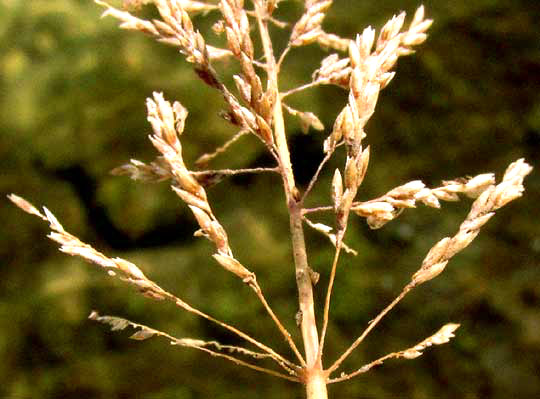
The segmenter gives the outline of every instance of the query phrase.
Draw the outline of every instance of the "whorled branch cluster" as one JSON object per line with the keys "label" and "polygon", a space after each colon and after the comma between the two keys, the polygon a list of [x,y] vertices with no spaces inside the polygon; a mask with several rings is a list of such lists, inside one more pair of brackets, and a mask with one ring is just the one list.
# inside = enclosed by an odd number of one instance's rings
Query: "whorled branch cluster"
{"label": "whorled branch cluster", "polygon": [[[256,340],[244,332],[197,309],[175,295],[167,291],[151,280],[133,263],[118,257],[112,258],[96,250],[90,245],[83,242],[73,235],[66,231],[57,219],[47,208],[43,207],[43,213],[26,200],[16,195],[12,194],[7,197],[23,211],[36,216],[49,223],[51,231],[47,237],[60,244],[60,251],[73,256],[77,256],[106,270],[109,276],[117,277],[136,288],[139,293],[148,298],[155,300],[168,300],[184,310],[203,318],[224,328],[260,349],[263,352],[254,352],[238,346],[232,347],[212,342],[190,339],[176,339],[165,333],[121,319],[107,316],[100,317],[93,311],[89,318],[111,324],[113,330],[122,329],[130,325],[143,328],[141,332],[131,338],[138,339],[145,339],[157,334],[169,338],[174,345],[187,346],[207,352],[214,356],[218,356],[253,369],[294,381],[299,380],[296,376],[299,367],[286,359],[267,346]],[[231,352],[237,353],[259,359],[269,357],[284,369],[287,374],[264,368],[234,357]],[[228,270],[242,277],[245,268],[239,264],[232,267],[228,264],[223,266]],[[251,273],[248,277],[252,287],[258,289],[259,296],[264,300]],[[231,262],[225,259],[224,263]],[[212,345],[214,349],[207,348]]]}
{"label": "whorled branch cluster", "polygon": [[[333,373],[341,364],[364,339],[369,333],[382,319],[397,304],[414,288],[438,276],[444,270],[450,259],[469,245],[478,234],[482,226],[494,215],[494,211],[502,207],[515,199],[520,197],[524,191],[523,180],[532,170],[531,166],[526,163],[522,158],[508,166],[501,182],[495,186],[492,174],[481,175],[469,180],[469,185],[464,184],[465,192],[478,197],[473,203],[470,211],[465,220],[460,226],[458,232],[452,237],[443,238],[431,248],[423,261],[421,266],[414,274],[409,282],[398,296],[372,320],[364,331],[334,363],[328,370]],[[406,351],[398,357],[414,358],[419,350]],[[338,378],[335,382],[350,378],[360,373],[357,371]]]}

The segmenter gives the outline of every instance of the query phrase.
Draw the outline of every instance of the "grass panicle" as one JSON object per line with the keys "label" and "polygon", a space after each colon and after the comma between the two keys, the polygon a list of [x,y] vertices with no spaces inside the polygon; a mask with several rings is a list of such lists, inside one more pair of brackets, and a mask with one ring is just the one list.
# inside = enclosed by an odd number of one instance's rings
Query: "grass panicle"
{"label": "grass panicle", "polygon": [[[415,359],[429,347],[446,343],[452,338],[459,324],[449,322],[434,334],[407,349],[385,355],[355,370],[336,375],[345,360],[389,312],[412,290],[442,274],[452,258],[469,245],[498,210],[524,193],[523,179],[533,170],[522,158],[509,165],[501,181],[497,183],[492,173],[444,181],[439,187],[428,188],[420,179],[405,183],[372,200],[358,201],[356,197],[369,170],[371,147],[365,143],[369,138],[366,125],[375,111],[381,90],[386,89],[395,77],[395,66],[400,57],[413,54],[426,39],[432,20],[426,18],[423,6],[419,7],[408,23],[404,12],[394,16],[378,31],[368,26],[354,38],[344,38],[324,30],[323,21],[332,4],[332,0],[305,0],[303,12],[297,21],[280,21],[272,15],[282,0],[231,0],[211,1],[167,0],[125,1],[122,10],[100,0],[94,1],[104,9],[103,15],[115,18],[123,29],[139,32],[176,48],[192,66],[201,83],[213,88],[224,100],[223,118],[237,130],[227,141],[208,154],[202,154],[194,165],[189,165],[183,157],[184,131],[188,111],[180,102],[167,100],[163,93],[156,92],[146,100],[148,122],[153,130],[148,138],[157,151],[156,159],[144,162],[134,159],[114,169],[113,173],[144,182],[166,182],[193,214],[198,226],[195,236],[209,240],[213,247],[206,268],[221,267],[250,289],[289,347],[289,353],[282,354],[233,325],[217,319],[162,288],[137,266],[128,260],[103,254],[67,231],[48,208],[39,209],[15,194],[7,196],[16,206],[50,224],[49,238],[58,244],[60,251],[83,259],[105,270],[109,276],[119,278],[145,297],[159,301],[170,301],[183,310],[205,319],[235,335],[249,347],[224,345],[216,341],[206,341],[194,338],[176,338],[166,333],[122,318],[91,313],[89,319],[111,326],[112,330],[135,329],[132,339],[166,338],[173,346],[192,348],[254,370],[304,385],[308,399],[324,399],[328,397],[326,386],[353,378],[390,359]],[[466,198],[474,199],[470,211],[453,236],[440,239],[435,243],[397,297],[377,314],[342,354],[330,364],[324,354],[333,297],[342,251],[355,256],[356,250],[344,241],[352,218],[364,218],[371,229],[378,229],[397,218],[404,211],[420,204],[439,209],[445,201],[459,201]],[[256,273],[257,265],[249,265],[237,256],[229,240],[229,234],[213,210],[206,191],[232,175],[268,172],[280,178],[284,193],[284,206],[288,209],[294,265],[278,272],[289,273],[298,290],[298,311],[296,320],[301,332],[303,350],[298,346],[264,294]],[[284,112],[299,119],[303,131],[326,131],[326,138],[321,141],[322,161],[303,193],[297,186],[290,156]],[[285,102],[289,97],[323,84],[341,87],[349,95],[329,130],[313,112],[294,108]],[[268,154],[271,164],[248,169],[212,169],[207,166],[216,158],[234,149],[232,145],[245,135],[254,135]],[[306,82],[287,91],[280,90],[280,83],[287,78],[281,74],[281,66],[289,56],[314,43],[330,51]],[[334,248],[333,261],[328,270],[313,270],[309,265],[304,234],[305,225],[326,236]],[[309,207],[304,205],[332,156],[339,152],[344,154],[344,163],[334,171],[327,203]],[[213,31],[222,36],[224,47],[210,45],[197,28],[192,16],[211,14],[219,16]],[[231,88],[226,85],[214,66],[226,59],[239,65]],[[269,25],[289,32],[285,47],[277,54],[269,29]],[[145,19],[136,15],[144,7],[155,7],[157,19]],[[318,280],[325,299],[323,304],[316,304],[313,293]],[[333,227],[315,219],[323,213],[332,213],[335,221]],[[260,359],[272,359],[275,368],[258,365]]]}

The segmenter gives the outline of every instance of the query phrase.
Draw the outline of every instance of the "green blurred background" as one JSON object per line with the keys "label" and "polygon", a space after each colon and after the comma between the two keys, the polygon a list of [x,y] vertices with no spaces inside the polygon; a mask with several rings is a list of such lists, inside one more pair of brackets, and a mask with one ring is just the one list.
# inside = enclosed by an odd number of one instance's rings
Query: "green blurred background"
{"label": "green blurred background", "polygon": [[[168,304],[147,300],[94,266],[58,253],[56,245],[45,238],[46,225],[14,208],[4,196],[13,191],[52,210],[68,230],[108,254],[133,260],[153,279],[192,304],[238,326],[285,353],[286,348],[250,291],[211,261],[212,247],[207,241],[191,237],[196,226],[189,211],[165,184],[142,184],[107,174],[111,169],[133,158],[149,161],[156,155],[148,140],[144,100],[155,90],[180,101],[191,111],[183,140],[188,163],[225,141],[234,131],[217,116],[223,104],[219,95],[203,86],[177,51],[141,35],[119,30],[113,18],[99,19],[101,10],[89,0],[0,0],[0,190],[4,197],[1,206],[0,325],[0,398],[18,399],[125,398],[158,399],[218,398],[303,398],[302,388],[190,350],[173,347],[159,338],[138,342],[127,339],[129,332],[109,332],[107,327],[87,320],[90,310],[126,317],[182,337],[216,338],[224,343],[239,343],[235,337]],[[493,171],[499,179],[508,163],[522,156],[537,165],[540,137],[540,2],[511,0],[425,1],[427,14],[435,20],[428,40],[415,55],[399,60],[396,78],[380,97],[379,107],[367,128],[373,158],[359,198],[368,199],[418,177],[432,187],[444,179]],[[410,294],[344,364],[347,371],[385,353],[410,347],[449,321],[462,323],[455,339],[413,361],[391,361],[366,375],[329,387],[331,398],[540,398],[540,242],[539,221],[540,182],[538,168],[526,179],[526,196],[498,212],[471,246],[453,260],[442,276]],[[440,238],[455,233],[471,204],[468,199],[436,210],[420,206],[379,230],[370,231],[362,219],[352,218],[348,242],[360,251],[357,257],[345,256],[336,282],[326,354],[327,364],[346,348],[373,316],[398,294],[429,248]],[[281,183],[275,175],[233,178],[209,190],[212,206],[228,231],[237,257],[255,272],[278,314],[295,334],[296,294]],[[291,97],[290,105],[317,113],[327,128],[325,133],[300,134],[298,122],[290,118],[290,141],[298,183],[304,187],[321,157],[322,142],[347,97],[344,90],[327,87]],[[325,29],[350,37],[370,24],[377,28],[402,8],[411,15],[419,3],[411,1],[336,1],[325,22]],[[284,67],[282,86],[286,89],[307,81],[325,53],[314,46],[293,50]],[[245,138],[211,166],[220,167],[266,166],[271,162],[256,139]],[[323,237],[307,232],[311,266],[322,274],[316,294],[321,305],[333,251]],[[329,204],[329,177],[343,161],[342,154],[326,170],[310,204]],[[301,14],[300,2],[283,2],[279,14],[291,20]],[[212,15],[194,20],[204,33],[217,18]],[[279,49],[285,36],[276,32]]]}

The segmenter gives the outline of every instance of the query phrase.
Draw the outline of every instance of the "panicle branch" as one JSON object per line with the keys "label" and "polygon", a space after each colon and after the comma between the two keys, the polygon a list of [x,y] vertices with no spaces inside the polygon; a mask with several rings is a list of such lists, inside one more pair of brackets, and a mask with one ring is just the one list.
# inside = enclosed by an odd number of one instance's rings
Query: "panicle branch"
{"label": "panicle branch", "polygon": [[412,47],[421,44],[427,38],[426,31],[431,26],[432,20],[424,18],[424,10],[422,5],[416,12],[408,29],[401,32],[405,17],[404,12],[388,21],[381,30],[375,44],[375,30],[370,27],[365,28],[361,35],[357,35],[356,40],[349,42],[349,57],[342,59],[333,54],[323,60],[320,68],[313,74],[313,81],[328,84],[335,84],[349,89],[354,99],[350,99],[348,104],[337,119],[332,133],[325,143],[325,152],[330,151],[341,139],[351,140],[344,136],[348,131],[362,129],[372,114],[377,101],[379,91],[386,87],[395,75],[391,70],[395,65],[399,57],[413,53]]}
{"label": "panicle branch", "polygon": [[[183,9],[190,13],[196,14],[199,13],[205,14],[217,8],[217,6],[206,1],[182,0],[175,0]],[[122,6],[126,11],[136,11],[140,10],[143,5],[153,4],[156,3],[156,0],[124,0]]]}
{"label": "panicle branch", "polygon": [[[228,46],[240,64],[243,74],[233,76],[237,90],[242,100],[247,106],[247,108],[239,105],[246,124],[253,133],[263,141],[274,156],[278,159],[272,131],[273,122],[273,110],[275,102],[275,91],[271,84],[264,90],[262,82],[255,70],[256,65],[253,44],[250,34],[251,28],[248,17],[248,13],[243,6],[243,1],[233,0],[224,0],[219,4],[224,19],[223,24]],[[262,24],[261,18],[268,20],[277,3],[265,1],[264,2],[256,1],[254,5],[256,10],[252,13]],[[265,53],[266,63],[262,65],[270,77],[272,67],[270,63],[274,60]]]}
{"label": "panicle branch", "polygon": [[515,199],[520,197],[524,191],[523,182],[524,178],[532,171],[532,167],[526,163],[523,159],[519,159],[508,166],[501,182],[497,185],[489,185],[478,197],[472,205],[471,209],[464,222],[460,225],[459,230],[453,237],[445,237],[432,247],[423,261],[420,269],[413,275],[411,283],[416,286],[432,279],[441,273],[450,259],[469,245],[479,233],[482,226],[493,216],[495,211]]}
{"label": "panicle branch", "polygon": [[318,357],[321,358],[328,325],[331,297],[343,238],[346,232],[352,204],[367,171],[370,153],[369,147],[363,148],[362,141],[365,137],[364,127],[374,111],[380,90],[387,86],[395,72],[389,72],[396,62],[399,56],[411,53],[410,46],[419,44],[426,39],[425,32],[432,22],[425,23],[419,27],[423,20],[423,7],[419,7],[407,31],[400,33],[405,17],[404,12],[388,21],[381,30],[374,52],[375,31],[369,26],[355,40],[349,42],[349,66],[351,70],[348,82],[349,92],[348,103],[337,117],[331,135],[324,141],[324,152],[331,155],[341,141],[345,144],[347,155],[343,180],[338,172],[334,174],[332,189],[336,221],[336,234],[337,240],[336,251],[332,265],[324,306],[323,321]]}
{"label": "panicle branch", "polygon": [[[272,349],[236,328],[209,315],[193,307],[173,294],[165,290],[153,281],[146,277],[144,273],[134,264],[121,258],[111,258],[96,250],[91,246],[81,241],[75,236],[66,231],[57,219],[47,208],[43,208],[44,213],[39,212],[32,204],[18,196],[11,194],[8,198],[24,211],[35,215],[49,222],[49,226],[52,230],[48,237],[60,244],[60,251],[73,256],[78,256],[105,269],[110,276],[117,276],[122,280],[135,287],[143,296],[156,300],[169,300],[179,307],[214,323],[230,331],[264,351],[276,362],[290,374],[294,375],[299,367],[278,354]],[[232,272],[241,273],[244,269],[232,270]]]}
{"label": "panicle branch", "polygon": [[[196,30],[189,15],[189,8],[184,7],[186,3],[173,0],[154,0],[154,4],[162,19],[149,21],[138,18],[126,11],[119,10],[100,0],[94,1],[107,9],[102,16],[110,15],[121,21],[120,28],[140,31],[153,37],[157,40],[178,47],[181,53],[186,56],[186,60],[194,65],[194,69],[199,78],[205,83],[221,92],[230,109],[223,115],[225,119],[244,130],[254,133],[268,147],[272,150],[272,137],[268,122],[271,99],[262,96],[262,85],[254,70],[253,45],[249,36],[249,23],[242,1],[225,0],[220,3],[219,8],[225,19],[228,49],[222,49],[208,45],[201,33]],[[217,60],[232,56],[239,60],[252,91],[251,102],[255,107],[257,114],[245,107],[241,106],[240,102],[219,79],[217,74],[211,64],[212,60]]]}
{"label": "panicle branch", "polygon": [[421,356],[424,349],[433,345],[440,345],[449,342],[450,339],[454,337],[454,333],[460,325],[455,323],[448,323],[439,329],[436,333],[410,348],[401,351],[390,353],[363,366],[351,373],[342,373],[339,377],[327,380],[329,384],[344,381],[369,371],[373,367],[381,365],[387,360],[393,358],[398,358],[413,359]]}
{"label": "panicle branch", "polygon": [[187,112],[177,101],[172,105],[158,93],[154,93],[154,99],[147,99],[148,119],[153,128],[154,134],[150,136],[150,140],[162,155],[168,164],[175,179],[175,184],[171,187],[183,201],[188,205],[195,217],[200,227],[199,231],[194,234],[198,236],[204,236],[215,244],[217,251],[213,256],[220,266],[234,274],[254,290],[259,299],[300,362],[302,363],[303,359],[292,339],[290,334],[279,320],[267,302],[257,281],[255,274],[242,265],[234,256],[229,244],[226,232],[213,213],[207,199],[206,191],[188,170],[183,161],[179,137],[183,131]]}
{"label": "panicle branch", "polygon": [[295,382],[299,382],[299,378],[288,375],[247,362],[232,355],[235,354],[246,356],[257,360],[271,357],[269,354],[252,351],[242,347],[221,344],[216,341],[206,341],[198,339],[188,338],[176,338],[166,333],[138,323],[133,322],[123,318],[112,316],[102,316],[96,311],[92,311],[88,318],[95,321],[106,324],[111,325],[111,331],[116,331],[131,327],[137,331],[128,338],[140,341],[148,339],[154,336],[160,336],[168,339],[171,345],[192,348],[205,352],[212,356],[224,358],[236,364],[243,366],[268,374]]}
{"label": "panicle branch", "polygon": [[283,106],[287,111],[290,115],[298,117],[300,120],[300,126],[303,133],[306,134],[308,133],[310,127],[318,131],[323,131],[325,128],[323,124],[320,120],[314,113],[310,112],[305,112],[297,110],[291,107],[284,103],[283,102]]}
{"label": "panicle branch", "polygon": [[305,0],[305,11],[293,28],[291,34],[289,41],[289,46],[297,47],[306,45],[312,43],[317,40],[319,36],[323,33],[321,25],[325,15],[325,13],[332,4],[332,0]]}
{"label": "panicle branch", "polygon": [[[327,371],[330,373],[335,371],[340,365],[365,338],[369,333],[395,305],[401,301],[407,293],[417,286],[437,277],[445,268],[449,260],[460,251],[467,247],[478,234],[482,226],[494,215],[494,211],[507,204],[511,201],[521,196],[524,190],[523,183],[524,178],[532,171],[532,167],[526,163],[523,159],[519,159],[508,166],[501,182],[497,185],[490,184],[489,186],[478,184],[478,188],[471,184],[470,188],[475,187],[476,190],[471,190],[470,195],[477,195],[479,186],[485,188],[472,205],[471,210],[465,220],[461,225],[456,235],[452,237],[445,237],[433,246],[425,257],[419,270],[413,275],[411,280],[404,288],[398,297],[372,320],[364,331]],[[490,180],[484,177],[476,180],[480,182]]]}
{"label": "panicle branch", "polygon": [[[471,178],[459,178],[443,182],[442,186],[431,189],[419,180],[412,181],[391,190],[384,195],[368,201],[354,201],[350,209],[359,216],[367,218],[368,225],[373,229],[380,228],[390,221],[396,218],[406,209],[416,207],[417,201],[434,208],[440,208],[440,201],[458,201],[460,198],[458,194],[463,194],[470,198],[475,198],[489,186],[495,182],[494,175],[490,173],[484,173]],[[341,173],[336,169],[332,186],[332,201],[334,206],[322,206],[314,208],[304,208],[303,214],[335,210],[335,206],[341,199],[343,192]]]}
{"label": "panicle branch", "polygon": [[[303,217],[304,222],[310,227],[315,230],[324,235],[328,238],[334,247],[337,245],[337,239],[336,234],[332,233],[333,228],[322,223],[315,223],[310,220],[306,217]],[[343,242],[342,247],[346,252],[355,256],[359,253],[358,252]]]}
{"label": "panicle branch", "polygon": [[[149,21],[136,17],[128,11],[123,11],[115,8],[101,0],[93,0],[99,5],[106,9],[102,16],[111,16],[121,21],[120,28],[128,30],[139,31],[155,38],[159,41],[179,48],[181,52],[187,56],[187,60],[204,68],[208,63],[210,59],[216,60],[230,57],[230,52],[224,49],[206,45],[202,35],[194,30],[189,13],[209,12],[218,8],[214,5],[186,0],[158,0],[144,1],[145,5],[151,3],[158,9],[163,20],[155,20]],[[143,2],[130,1],[125,3],[125,8],[131,10],[137,10]]]}
{"label": "panicle branch", "polygon": [[[380,33],[374,50],[372,50],[375,39],[375,31],[369,26],[356,39],[358,51],[350,52],[350,40],[338,38],[335,45],[327,45],[341,51],[349,51],[349,57],[341,58],[335,53],[331,54],[322,60],[320,68],[315,71],[312,77],[312,82],[303,88],[306,88],[322,84],[332,84],[348,89],[351,76],[354,66],[350,63],[359,61],[366,64],[366,69],[380,85],[380,89],[386,87],[393,77],[395,72],[389,72],[399,57],[414,53],[412,47],[420,44],[427,38],[426,31],[432,25],[432,20],[424,18],[424,9],[422,5],[417,10],[407,30],[400,32],[404,22],[405,12],[395,16],[385,24]],[[322,34],[319,43],[324,46],[326,39],[333,41]],[[289,92],[283,94],[283,96],[291,94],[298,91],[294,89]]]}
{"label": "panicle branch", "polygon": [[427,188],[420,180],[412,181],[393,189],[381,197],[365,202],[359,202],[353,203],[351,210],[359,216],[366,217],[368,225],[373,229],[379,228],[400,215],[403,210],[416,207],[416,203],[420,202],[427,206],[435,208],[440,208],[440,201],[457,201],[460,199],[458,194],[463,194],[470,198],[475,198],[488,187],[496,182],[493,173],[486,173],[478,175],[473,178],[460,178],[449,181],[443,181],[442,186],[432,189]]}

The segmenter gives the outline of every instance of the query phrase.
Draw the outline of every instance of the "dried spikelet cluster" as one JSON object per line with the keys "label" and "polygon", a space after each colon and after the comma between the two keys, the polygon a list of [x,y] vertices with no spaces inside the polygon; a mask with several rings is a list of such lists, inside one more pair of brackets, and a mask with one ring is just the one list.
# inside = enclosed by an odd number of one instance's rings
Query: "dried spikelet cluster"
{"label": "dried spikelet cluster", "polygon": [[417,201],[434,208],[440,208],[440,201],[459,201],[458,193],[462,193],[471,198],[475,198],[484,190],[495,182],[494,175],[490,173],[479,175],[473,178],[464,178],[456,180],[443,182],[443,186],[432,189],[427,188],[422,182],[418,180],[407,183],[392,190],[383,196],[379,198],[365,202],[358,203],[354,203],[351,209],[358,215],[367,218],[367,222],[371,228],[377,229],[397,217],[405,208],[414,208]]}
{"label": "dried spikelet cluster", "polygon": [[[10,195],[9,199],[25,211],[48,222],[51,230],[49,237],[60,244],[61,251],[96,264],[135,287],[142,295],[157,300],[169,300],[179,307],[220,326],[257,348],[258,352],[246,348],[190,338],[175,338],[166,333],[120,318],[91,312],[90,319],[111,325],[112,331],[131,327],[137,330],[131,338],[141,340],[156,336],[164,337],[174,345],[190,347],[253,369],[305,385],[308,399],[326,399],[326,384],[347,380],[391,358],[416,359],[427,347],[448,342],[459,325],[454,323],[445,324],[438,332],[406,350],[390,353],[351,372],[332,377],[344,361],[388,313],[414,288],[438,276],[452,257],[469,245],[496,210],[522,195],[524,178],[533,169],[522,159],[511,164],[498,185],[492,173],[446,181],[439,187],[429,188],[417,180],[401,185],[374,199],[362,202],[354,201],[368,170],[370,147],[364,144],[366,124],[374,112],[380,91],[388,86],[395,75],[393,69],[399,57],[413,53],[413,48],[426,40],[426,33],[432,22],[424,17],[424,7],[419,7],[406,29],[404,12],[390,19],[377,34],[373,28],[368,27],[353,40],[325,32],[322,24],[332,0],[304,0],[304,14],[292,25],[286,47],[279,55],[274,52],[268,24],[284,29],[289,25],[274,18],[273,13],[279,4],[279,0],[251,0],[248,5],[242,0],[200,1],[182,0],[140,0],[124,1],[124,10],[117,9],[100,0],[94,0],[106,9],[104,13],[120,20],[120,28],[138,31],[177,48],[193,66],[198,78],[219,92],[226,104],[222,116],[238,130],[228,141],[211,153],[202,155],[194,166],[205,168],[216,157],[226,152],[231,144],[248,133],[257,137],[271,156],[274,165],[249,169],[200,170],[186,165],[182,153],[183,134],[188,111],[178,102],[168,102],[160,92],[147,99],[147,118],[152,128],[149,138],[159,155],[149,163],[134,160],[113,170],[113,174],[129,176],[133,179],[148,182],[170,181],[172,189],[191,210],[199,226],[194,235],[207,238],[215,248],[212,256],[221,267],[245,283],[253,292],[296,358],[294,362],[246,333],[197,309],[151,280],[133,263],[117,257],[108,257],[67,232],[48,209],[40,211],[21,197]],[[351,213],[365,218],[370,228],[380,228],[400,215],[402,211],[419,203],[435,208],[441,208],[441,201],[459,201],[461,195],[475,199],[470,212],[453,237],[446,237],[435,244],[399,295],[376,316],[352,344],[326,369],[323,364],[323,352],[328,325],[333,287],[342,250],[355,255],[356,251],[344,243]],[[289,213],[294,266],[291,276],[297,285],[299,308],[296,319],[302,335],[304,353],[300,352],[291,336],[264,296],[255,272],[235,257],[224,228],[212,210],[206,190],[231,174],[271,172],[281,177]],[[289,154],[283,111],[299,118],[304,131],[326,129],[313,112],[296,110],[284,102],[288,96],[319,85],[336,85],[348,91],[348,98],[323,144],[322,159],[316,172],[303,193],[296,185]],[[348,54],[344,56],[334,53],[324,58],[308,83],[284,92],[280,91],[280,67],[291,50],[312,43]],[[303,230],[306,225],[327,236],[335,248],[322,313],[322,328],[318,329],[313,289],[323,271],[313,271],[309,265]],[[344,167],[335,169],[330,189],[331,203],[307,209],[304,204],[329,159],[342,148],[346,156]],[[220,13],[220,18],[212,29],[226,38],[226,48],[211,46],[196,28],[191,17],[195,14]],[[233,76],[235,91],[224,85],[213,65],[225,58],[237,61],[241,72]],[[154,5],[161,19],[145,20],[131,14],[144,5]],[[311,219],[322,211],[335,214],[335,226],[330,226]],[[271,358],[281,370],[259,366],[255,360]],[[258,33],[263,53],[258,55],[253,36]]]}
{"label": "dried spikelet cluster", "polygon": [[297,47],[306,45],[311,43],[316,42],[322,47],[327,49],[330,48],[340,51],[346,51],[348,46],[349,40],[330,33],[325,32],[322,28],[322,23],[326,15],[325,12],[329,9],[332,4],[332,0],[315,0],[311,1],[305,1],[305,12],[293,27],[289,42],[290,47]]}
{"label": "dried spikelet cluster", "polygon": [[407,30],[401,31],[405,18],[405,13],[403,12],[389,20],[381,30],[373,49],[375,38],[374,28],[368,27],[357,37],[353,47],[351,40],[346,48],[349,48],[349,57],[339,58],[339,54],[332,54],[322,60],[321,66],[313,75],[313,84],[332,84],[348,88],[350,75],[355,67],[360,65],[366,73],[366,77],[379,83],[381,89],[387,86],[395,74],[389,71],[400,56],[408,55],[413,53],[412,47],[420,44],[427,38],[426,31],[432,25],[432,20],[424,18],[424,8],[420,7],[416,12]]}
{"label": "dried spikelet cluster", "polygon": [[162,155],[174,179],[173,189],[177,194],[191,209],[201,229],[200,234],[206,237],[215,244],[219,253],[225,256],[231,256],[232,252],[228,244],[228,239],[224,229],[213,214],[207,199],[206,191],[190,173],[185,165],[182,155],[182,148],[179,137],[183,133],[187,111],[180,103],[176,102],[172,105],[159,93],[154,93],[153,99],[147,99],[148,120],[152,126],[154,134],[149,137],[154,146]]}
{"label": "dried spikelet cluster", "polygon": [[140,293],[152,299],[161,300],[165,298],[167,293],[154,283],[147,278],[144,274],[137,266],[130,262],[120,258],[111,258],[96,250],[91,246],[82,242],[78,238],[66,231],[54,215],[44,206],[42,213],[30,203],[22,198],[12,194],[8,198],[23,210],[40,218],[45,221],[49,222],[49,226],[51,230],[48,236],[50,239],[60,244],[60,251],[73,256],[78,256],[105,269],[110,276],[116,276],[120,272],[120,278],[136,287]]}
{"label": "dried spikelet cluster", "polygon": [[[495,211],[514,199],[520,197],[524,191],[523,182],[524,177],[531,172],[532,168],[521,159],[509,165],[504,175],[502,182],[497,185],[489,184],[474,202],[470,211],[465,220],[460,226],[458,233],[453,238],[445,237],[433,246],[424,259],[421,269],[414,274],[412,282],[416,285],[429,281],[443,271],[449,259],[469,245],[479,233],[482,226],[493,216]],[[478,182],[485,186],[485,180],[478,178]],[[475,193],[479,188],[474,188]]]}

